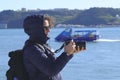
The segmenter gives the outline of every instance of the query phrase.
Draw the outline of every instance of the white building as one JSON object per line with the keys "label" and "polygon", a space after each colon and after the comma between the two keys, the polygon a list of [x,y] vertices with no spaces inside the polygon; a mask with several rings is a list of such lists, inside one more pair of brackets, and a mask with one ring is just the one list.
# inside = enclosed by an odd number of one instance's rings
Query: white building
{"label": "white building", "polygon": [[7,24],[0,23],[0,29],[7,29]]}

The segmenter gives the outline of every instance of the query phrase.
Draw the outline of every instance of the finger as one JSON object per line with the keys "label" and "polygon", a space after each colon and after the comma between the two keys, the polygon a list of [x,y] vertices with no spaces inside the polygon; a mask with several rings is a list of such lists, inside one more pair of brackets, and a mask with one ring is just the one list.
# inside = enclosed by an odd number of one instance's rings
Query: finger
{"label": "finger", "polygon": [[76,50],[79,51],[80,51],[80,46],[76,46]]}
{"label": "finger", "polygon": [[83,48],[82,46],[81,50],[85,50],[84,46]]}
{"label": "finger", "polygon": [[80,47],[78,46],[77,45],[74,51],[74,53],[76,53],[80,52]]}
{"label": "finger", "polygon": [[75,45],[75,42],[72,40],[69,42],[73,45]]}

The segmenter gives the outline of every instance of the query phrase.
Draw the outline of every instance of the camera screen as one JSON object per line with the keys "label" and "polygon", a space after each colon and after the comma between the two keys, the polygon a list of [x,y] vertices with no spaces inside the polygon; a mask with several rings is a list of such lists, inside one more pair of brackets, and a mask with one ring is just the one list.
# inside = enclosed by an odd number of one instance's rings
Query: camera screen
{"label": "camera screen", "polygon": [[79,45],[80,49],[82,49],[82,46],[85,51],[86,47],[86,42],[75,42],[76,46],[76,50],[77,49]]}

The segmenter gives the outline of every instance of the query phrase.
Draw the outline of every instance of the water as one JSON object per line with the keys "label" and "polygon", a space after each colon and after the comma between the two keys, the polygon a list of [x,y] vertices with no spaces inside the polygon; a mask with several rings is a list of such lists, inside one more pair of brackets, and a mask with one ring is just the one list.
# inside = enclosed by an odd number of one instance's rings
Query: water
{"label": "water", "polygon": [[[87,42],[87,50],[85,51],[83,51],[75,55],[74,56],[65,67],[62,71],[61,73],[63,77],[63,80],[120,80],[120,28],[81,28],[84,29],[94,29],[98,30],[101,37],[100,38],[100,39],[95,42]],[[29,37],[24,33],[23,29],[1,29],[0,32],[0,70],[0,80],[6,80],[5,74],[8,68],[9,68],[7,63],[9,59],[8,54],[9,51],[19,49],[23,47],[25,40]],[[64,30],[64,28],[58,28],[56,29],[52,29],[50,33],[50,35],[51,39],[47,42],[55,49],[57,49],[63,44],[54,41],[55,36],[57,36],[60,32]],[[78,29],[80,28],[76,28],[74,30]],[[57,57],[60,53],[56,55]]]}

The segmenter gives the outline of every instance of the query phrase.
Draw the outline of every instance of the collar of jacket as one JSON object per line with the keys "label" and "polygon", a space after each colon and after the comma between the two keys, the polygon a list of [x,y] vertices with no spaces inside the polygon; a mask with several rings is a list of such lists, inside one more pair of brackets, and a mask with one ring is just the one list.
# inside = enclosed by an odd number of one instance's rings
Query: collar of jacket
{"label": "collar of jacket", "polygon": [[49,37],[45,37],[44,36],[40,37],[30,37],[29,40],[30,42],[35,43],[42,44],[40,45],[46,44],[47,40],[49,40]]}

